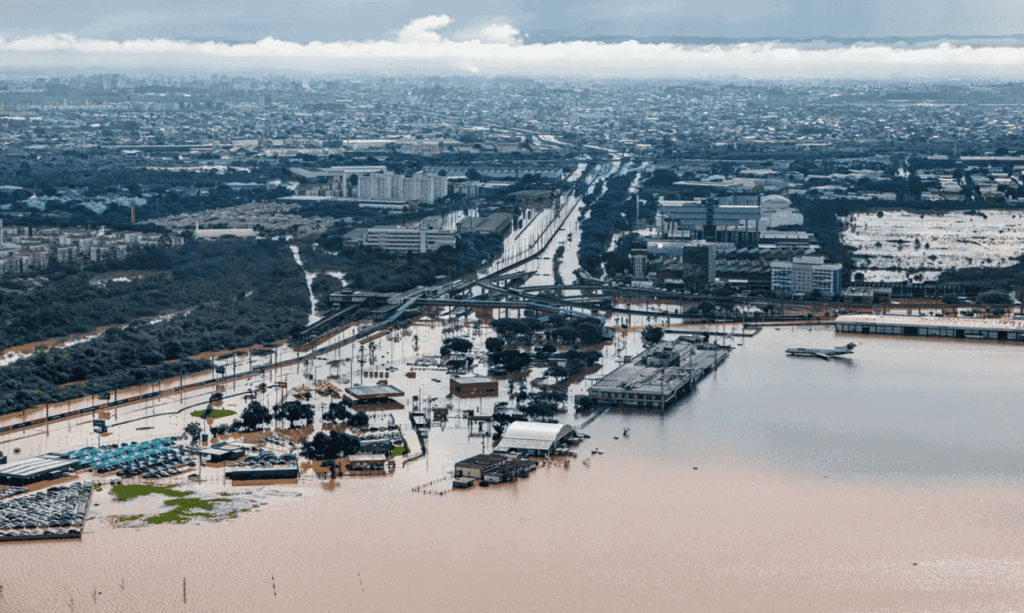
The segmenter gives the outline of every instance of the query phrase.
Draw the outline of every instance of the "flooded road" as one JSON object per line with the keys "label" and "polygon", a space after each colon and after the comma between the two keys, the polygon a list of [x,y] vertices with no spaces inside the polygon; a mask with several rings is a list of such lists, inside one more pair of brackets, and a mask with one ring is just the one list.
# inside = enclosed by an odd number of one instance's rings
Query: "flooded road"
{"label": "flooded road", "polygon": [[[426,458],[399,468],[393,476],[243,488],[263,506],[221,523],[119,528],[90,518],[83,541],[0,545],[0,611],[428,610],[713,611],[1013,610],[1024,584],[1022,462],[1024,427],[1019,346],[874,337],[852,339],[864,342],[852,359],[828,361],[785,357],[788,346],[829,346],[850,341],[828,329],[770,328],[751,338],[734,338],[732,356],[688,398],[663,414],[609,411],[586,428],[592,437],[568,465],[550,464],[515,484],[453,493],[443,483],[454,462],[489,447],[456,421],[430,431]],[[420,370],[416,379],[404,379],[401,366],[391,381],[411,394],[444,398],[448,377]],[[378,358],[399,364],[416,359],[410,336],[379,340]],[[615,367],[616,358],[638,351],[635,329],[605,348],[604,371]],[[432,344],[443,327],[413,327],[421,347]],[[204,483],[205,493],[244,489]],[[95,517],[114,513],[113,503],[101,502]],[[485,328],[474,337],[470,321],[469,337],[481,346]],[[463,409],[485,402],[465,399]],[[561,419],[579,422],[570,411]]]}

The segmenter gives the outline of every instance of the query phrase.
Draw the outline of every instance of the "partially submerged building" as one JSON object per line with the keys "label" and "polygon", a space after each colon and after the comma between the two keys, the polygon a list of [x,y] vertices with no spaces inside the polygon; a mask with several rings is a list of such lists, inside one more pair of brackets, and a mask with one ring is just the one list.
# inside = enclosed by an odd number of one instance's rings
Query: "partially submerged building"
{"label": "partially submerged building", "polygon": [[550,456],[560,444],[575,433],[575,429],[570,425],[558,423],[545,423],[522,421],[517,421],[510,424],[495,449],[497,453],[518,453],[531,456]]}
{"label": "partially submerged building", "polygon": [[589,400],[599,406],[611,406],[662,409],[679,399],[684,392],[689,389],[724,360],[728,353],[728,348],[687,341],[680,339],[674,342],[664,341],[654,345],[631,361],[605,376],[588,390]]}
{"label": "partially submerged building", "polygon": [[61,477],[68,472],[76,470],[79,465],[78,461],[59,454],[52,453],[13,462],[5,465],[0,470],[0,484],[15,486],[24,486]]}
{"label": "partially submerged building", "polygon": [[402,408],[401,404],[393,398],[405,396],[403,391],[391,385],[378,385],[376,386],[367,386],[346,388],[344,397],[350,404],[354,410],[362,411],[375,410],[397,410]]}
{"label": "partially submerged building", "polygon": [[838,333],[895,335],[899,336],[1024,342],[1024,321],[1000,319],[939,318],[895,315],[842,315],[835,320],[834,329]]}
{"label": "partially submerged building", "polygon": [[494,484],[508,482],[527,476],[532,471],[536,469],[536,463],[503,453],[493,453],[491,454],[480,454],[456,463],[454,486],[461,489],[471,486],[476,480],[483,483]]}
{"label": "partially submerged building", "polygon": [[225,442],[221,442],[205,448],[202,448],[200,452],[206,461],[212,463],[216,463],[230,461],[239,459],[245,456],[247,448],[244,446]]}
{"label": "partially submerged building", "polygon": [[450,379],[450,393],[454,396],[461,398],[468,398],[491,397],[497,396],[499,391],[499,382],[489,377],[477,376],[452,376]]}

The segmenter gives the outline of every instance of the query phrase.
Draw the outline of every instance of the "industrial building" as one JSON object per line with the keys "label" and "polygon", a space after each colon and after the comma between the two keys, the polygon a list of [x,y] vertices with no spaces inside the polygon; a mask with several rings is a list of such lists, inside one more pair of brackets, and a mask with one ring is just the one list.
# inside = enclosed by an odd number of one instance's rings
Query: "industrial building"
{"label": "industrial building", "polygon": [[714,244],[701,241],[650,241],[647,248],[649,254],[653,257],[660,257],[662,260],[657,272],[657,282],[666,287],[697,291],[704,290],[715,283],[717,274],[716,249]]}
{"label": "industrial building", "polygon": [[546,456],[552,454],[559,444],[575,433],[575,429],[570,425],[557,423],[545,423],[521,421],[517,421],[510,424],[495,449],[497,453],[520,453],[532,456]]}
{"label": "industrial building", "polygon": [[299,472],[297,463],[289,463],[286,465],[280,465],[245,467],[225,472],[225,476],[234,481],[270,480],[287,479],[298,479]]}
{"label": "industrial building", "polygon": [[505,234],[510,230],[512,222],[512,216],[507,213],[495,213],[485,217],[467,217],[458,222],[458,230],[459,234],[479,234],[490,233]]}
{"label": "industrial building", "polygon": [[17,461],[4,465],[0,471],[0,484],[15,486],[24,486],[61,477],[66,473],[78,469],[78,461],[59,454],[45,454],[40,456]]}
{"label": "industrial building", "polygon": [[450,393],[454,396],[462,398],[469,398],[492,397],[497,396],[499,391],[499,382],[492,378],[480,376],[452,376],[450,379]]}
{"label": "industrial building", "polygon": [[236,460],[242,458],[246,455],[246,447],[240,445],[223,442],[201,449],[201,454],[209,463],[216,463]]}
{"label": "industrial building", "polygon": [[370,228],[357,228],[343,235],[343,243],[347,246],[363,246],[374,247],[387,251],[406,253],[425,253],[445,247],[455,247],[458,237],[454,230],[440,228],[434,217],[423,220],[413,226],[374,226]]}
{"label": "industrial building", "polygon": [[758,223],[761,217],[760,207],[755,204],[721,204],[696,200],[694,201],[663,201],[656,217],[656,222],[663,237],[696,240],[705,240],[722,243],[756,243],[758,238]]}
{"label": "industrial building", "polygon": [[772,279],[771,284],[772,291],[779,295],[786,296],[802,297],[817,292],[826,297],[842,295],[842,265],[825,263],[824,256],[803,256],[794,258],[790,261],[775,261],[771,262]]}
{"label": "industrial building", "polygon": [[1000,319],[939,318],[892,315],[844,315],[837,318],[833,326],[837,333],[898,335],[896,336],[1024,342],[1024,321]]}
{"label": "industrial building", "polygon": [[599,406],[608,406],[662,409],[678,399],[689,388],[723,361],[728,353],[728,348],[691,342],[680,339],[675,342],[665,341],[658,343],[598,381],[588,391],[589,400]]}
{"label": "industrial building", "polygon": [[392,398],[405,396],[403,391],[391,385],[380,385],[345,388],[345,400],[349,402],[354,410],[360,411],[373,410],[399,410],[403,406]]}
{"label": "industrial building", "polygon": [[361,453],[348,456],[348,471],[353,472],[369,473],[376,472],[383,472],[394,465],[394,461],[389,461],[388,456],[383,454],[375,454]]}
{"label": "industrial building", "polygon": [[480,454],[456,463],[453,486],[463,489],[472,485],[475,480],[486,483],[500,483],[513,481],[520,477],[528,476],[529,472],[536,470],[536,463],[501,453]]}

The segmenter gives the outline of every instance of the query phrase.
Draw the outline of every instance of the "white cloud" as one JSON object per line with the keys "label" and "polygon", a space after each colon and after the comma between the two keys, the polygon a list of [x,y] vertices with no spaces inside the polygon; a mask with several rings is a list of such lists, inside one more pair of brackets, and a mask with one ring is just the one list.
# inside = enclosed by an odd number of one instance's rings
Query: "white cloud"
{"label": "white cloud", "polygon": [[458,35],[456,41],[437,32],[454,22],[445,14],[415,19],[400,30],[394,40],[295,43],[267,37],[254,43],[234,44],[163,39],[107,40],[52,34],[7,40],[0,38],[5,67],[97,67],[128,70],[145,68],[223,71],[291,70],[322,74],[375,73],[486,74],[512,74],[538,76],[595,76],[634,78],[676,78],[736,75],[755,77],[867,77],[1020,76],[1024,69],[1024,48],[1016,40],[990,46],[947,42],[928,45],[820,44],[745,43],[728,45],[643,44],[635,41],[612,44],[583,41],[523,45],[519,31],[507,24],[492,24]]}
{"label": "white cloud", "polygon": [[398,32],[398,43],[438,43],[443,40],[436,30],[445,28],[454,21],[448,15],[433,15],[415,19],[411,21]]}
{"label": "white cloud", "polygon": [[467,30],[458,33],[454,40],[465,41],[472,41],[474,40],[489,43],[511,45],[518,44],[522,42],[520,37],[521,33],[517,28],[505,23],[492,23],[479,28]]}

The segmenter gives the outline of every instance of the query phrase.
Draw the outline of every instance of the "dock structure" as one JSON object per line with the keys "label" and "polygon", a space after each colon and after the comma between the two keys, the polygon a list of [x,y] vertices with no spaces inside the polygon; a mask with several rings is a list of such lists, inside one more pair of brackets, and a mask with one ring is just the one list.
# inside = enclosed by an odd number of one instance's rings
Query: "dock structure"
{"label": "dock structure", "polygon": [[654,409],[662,409],[676,401],[687,391],[724,361],[731,347],[681,340],[659,342],[603,378],[591,387],[588,392],[589,399],[598,407],[632,407]]}
{"label": "dock structure", "polygon": [[985,340],[1016,342],[1024,342],[1024,320],[992,319],[944,318],[892,315],[845,315],[837,318],[834,323],[835,332],[847,334],[872,334],[916,337]]}

